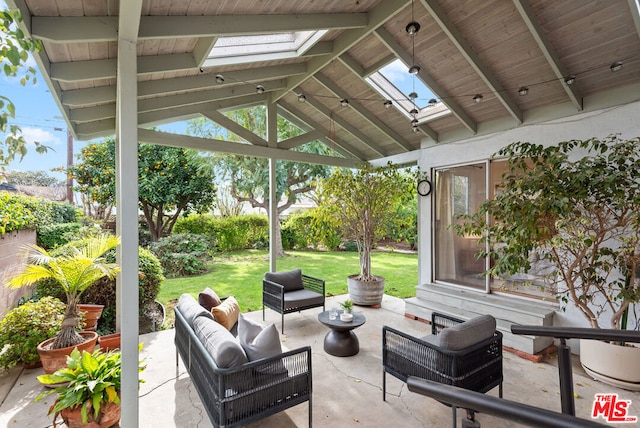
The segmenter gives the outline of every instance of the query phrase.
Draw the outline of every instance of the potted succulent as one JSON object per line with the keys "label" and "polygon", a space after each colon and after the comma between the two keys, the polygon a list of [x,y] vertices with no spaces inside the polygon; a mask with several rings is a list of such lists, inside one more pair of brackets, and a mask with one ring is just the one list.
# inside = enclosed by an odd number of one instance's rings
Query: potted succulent
{"label": "potted succulent", "polygon": [[349,299],[344,300],[346,301],[340,303],[340,305],[343,309],[345,313],[351,313],[353,308],[353,301]]}
{"label": "potted succulent", "polygon": [[[548,279],[557,286],[559,298],[565,303],[571,301],[584,316],[592,328],[626,329],[624,315],[632,304],[640,301],[640,278],[636,275],[640,260],[640,144],[640,138],[625,140],[616,135],[603,139],[573,140],[546,147],[528,143],[513,143],[501,150],[494,157],[507,157],[508,167],[495,198],[482,203],[475,214],[465,217],[462,224],[455,226],[457,233],[482,236],[481,243],[489,242],[488,250],[481,251],[479,255],[492,257],[492,266],[486,273],[494,275],[527,273],[535,262],[545,260],[553,266]],[[610,367],[588,367],[591,371],[601,373],[605,378],[612,368],[629,382],[640,384],[640,365],[640,348],[624,347],[635,355],[631,364],[622,363],[603,349],[592,350],[591,343],[581,343],[581,359],[585,368],[595,363],[584,359],[599,357]],[[620,345],[598,342],[598,346],[610,346],[613,353],[621,353]],[[610,317],[607,323],[602,318],[606,313]]]}
{"label": "potted succulent", "polygon": [[[67,367],[59,369],[55,373],[38,376],[38,380],[46,386],[57,385],[54,389],[47,390],[37,397],[36,401],[51,394],[55,394],[56,398],[49,410],[49,414],[54,414],[54,428],[56,419],[59,414],[69,428],[91,427],[96,428],[106,428],[117,424],[120,418],[121,366],[121,352],[104,352],[97,350],[91,353],[74,349],[68,358]],[[142,372],[145,368],[141,360],[138,371]],[[139,351],[143,348],[140,343]]]}
{"label": "potted succulent", "polygon": [[403,199],[412,194],[409,176],[401,173],[396,166],[390,164],[383,167],[375,167],[367,163],[357,170],[335,169],[331,176],[322,182],[320,190],[320,212],[330,218],[338,219],[343,230],[345,238],[355,240],[358,249],[361,273],[348,276],[348,285],[350,298],[355,304],[376,306],[381,303],[384,292],[384,278],[371,274],[371,252],[381,235],[385,223],[394,216]]}
{"label": "potted succulent", "polygon": [[67,355],[77,346],[85,346],[84,349],[93,350],[97,339],[97,332],[78,332],[81,319],[77,307],[81,293],[97,280],[103,277],[114,278],[120,268],[114,263],[107,263],[103,257],[104,253],[118,245],[119,238],[112,235],[101,235],[83,240],[67,246],[56,256],[51,255],[47,250],[36,245],[27,246],[27,262],[22,270],[10,275],[6,285],[16,288],[32,285],[38,281],[45,279],[51,279],[58,283],[64,291],[67,303],[65,314],[60,330],[56,336],[38,345],[38,351],[46,373],[52,373],[65,364]]}

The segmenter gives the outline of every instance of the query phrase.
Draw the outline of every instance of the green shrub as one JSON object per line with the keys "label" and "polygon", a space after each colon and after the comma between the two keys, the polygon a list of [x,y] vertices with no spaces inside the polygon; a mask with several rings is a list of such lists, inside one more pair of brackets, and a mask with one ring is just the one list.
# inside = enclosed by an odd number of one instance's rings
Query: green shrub
{"label": "green shrub", "polygon": [[24,203],[24,197],[18,197],[3,190],[0,194],[0,234],[3,234],[12,231],[23,229],[35,228],[35,217],[29,208],[27,208]]}
{"label": "green shrub", "polygon": [[82,226],[80,223],[56,223],[44,226],[38,230],[37,237],[37,244],[46,249],[52,249],[66,244],[75,238],[78,234]]}
{"label": "green shrub", "polygon": [[42,227],[49,226],[56,223],[64,223],[76,221],[76,211],[74,207],[68,204],[51,201],[41,198],[12,194],[4,191],[0,193],[0,234],[15,230],[31,228],[39,231]]}
{"label": "green shrub", "polygon": [[36,349],[38,344],[56,335],[61,327],[66,305],[60,300],[53,297],[44,297],[34,302],[29,302],[10,310],[0,323],[0,349],[4,349],[0,356],[0,366],[7,369],[19,363],[34,364],[40,360]]}
{"label": "green shrub", "polygon": [[[164,279],[162,267],[157,257],[147,250],[139,247],[139,313],[143,313],[147,306],[154,302],[160,290],[161,283]],[[103,313],[98,324],[98,333],[103,334],[115,332],[116,294],[116,281],[104,278],[91,285],[81,296],[81,303],[88,303],[104,305]],[[57,297],[64,301],[64,293],[58,285],[51,281],[39,281],[36,285],[36,292],[40,295]],[[112,263],[116,261],[116,253],[114,249],[105,254],[106,262]],[[53,252],[60,251],[65,247],[60,247]]]}
{"label": "green shrub", "polygon": [[330,250],[335,250],[340,245],[342,234],[337,225],[329,219],[323,218],[317,214],[316,209],[312,209],[303,213],[292,214],[286,221],[284,226],[292,236],[293,244],[293,248],[304,250],[310,246],[317,248],[321,245]]}
{"label": "green shrub", "polygon": [[213,252],[211,243],[207,237],[203,235],[187,233],[178,233],[161,239],[157,242],[152,244],[150,249],[158,258],[163,268],[166,275],[170,277],[195,275],[206,272],[206,264]]}
{"label": "green shrub", "polygon": [[348,241],[343,243],[344,250],[347,251],[354,252],[358,251],[357,244],[355,241]]}
{"label": "green shrub", "polygon": [[233,216],[218,218],[211,215],[202,215],[192,214],[185,218],[179,219],[173,229],[175,233],[188,233],[201,234],[207,236],[219,251],[229,251],[240,250],[250,248],[268,248],[269,242],[268,218],[264,215],[253,215]]}
{"label": "green shrub", "polygon": [[193,213],[185,217],[179,218],[174,226],[173,231],[175,233],[188,233],[204,235],[211,239],[215,238],[216,221],[218,220],[213,215],[205,214],[197,214]]}

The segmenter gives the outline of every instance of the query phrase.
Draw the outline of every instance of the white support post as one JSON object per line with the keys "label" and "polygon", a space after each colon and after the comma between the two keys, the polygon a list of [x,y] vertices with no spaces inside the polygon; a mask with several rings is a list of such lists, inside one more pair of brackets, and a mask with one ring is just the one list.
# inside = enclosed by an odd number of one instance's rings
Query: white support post
{"label": "white support post", "polygon": [[[276,223],[278,220],[277,207],[278,203],[276,193],[276,159],[270,156],[269,161],[269,236],[270,248],[270,272],[276,272],[277,250],[276,244],[277,240],[276,232],[277,234]],[[269,147],[277,147],[277,106],[273,103],[267,103],[267,141]]]}
{"label": "white support post", "polygon": [[138,284],[138,144],[137,69],[137,41],[138,25],[140,18],[141,0],[136,0],[123,5],[121,2],[120,31],[118,42],[116,117],[116,202],[117,216],[116,231],[122,240],[117,253],[117,260],[121,269],[116,281],[116,318],[117,328],[121,333],[122,366],[121,371],[121,427],[134,428],[139,426],[139,412],[138,389],[139,384],[138,363],[139,359],[138,350],[139,337],[138,332],[139,301]]}

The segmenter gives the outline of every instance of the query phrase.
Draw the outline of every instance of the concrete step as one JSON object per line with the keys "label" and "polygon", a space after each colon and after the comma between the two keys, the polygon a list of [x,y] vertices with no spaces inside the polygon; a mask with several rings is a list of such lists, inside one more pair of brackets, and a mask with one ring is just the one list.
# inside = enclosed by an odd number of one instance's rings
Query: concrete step
{"label": "concrete step", "polygon": [[492,314],[496,319],[497,327],[504,335],[503,341],[504,345],[529,354],[534,354],[553,344],[553,338],[513,335],[510,331],[511,325],[527,325],[552,326],[554,313],[558,309],[557,305],[511,296],[480,293],[456,287],[450,287],[436,284],[417,285],[416,292],[416,298],[405,299],[405,313],[409,316],[430,321],[432,312],[439,312],[467,320],[482,314]]}

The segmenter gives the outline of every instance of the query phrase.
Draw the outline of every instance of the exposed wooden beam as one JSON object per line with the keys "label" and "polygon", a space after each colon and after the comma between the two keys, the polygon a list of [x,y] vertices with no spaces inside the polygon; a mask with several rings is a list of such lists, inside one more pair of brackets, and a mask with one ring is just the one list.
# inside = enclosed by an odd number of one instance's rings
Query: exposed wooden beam
{"label": "exposed wooden beam", "polygon": [[308,132],[314,132],[314,130],[321,130],[323,137],[319,138],[326,146],[346,157],[364,160],[364,156],[362,152],[356,149],[350,144],[334,135],[329,138],[326,134],[325,129],[320,123],[296,110],[284,100],[280,100],[278,104],[278,114],[284,118],[297,126],[301,129]]}
{"label": "exposed wooden beam", "polygon": [[518,123],[522,123],[523,119],[522,111],[504,89],[495,76],[480,59],[463,36],[449,18],[436,0],[421,0],[421,2],[443,31],[466,59],[479,76],[485,83],[493,94],[508,112]]}
{"label": "exposed wooden beam", "polygon": [[245,128],[221,113],[214,110],[201,112],[202,114],[214,122],[243,139],[249,143],[254,145],[266,147],[268,144],[265,140],[249,130]]}
{"label": "exposed wooden beam", "polygon": [[306,102],[312,106],[328,119],[332,120],[376,153],[381,156],[385,156],[389,154],[384,152],[379,147],[371,142],[371,139],[364,134],[357,128],[345,120],[339,117],[333,115],[333,112],[323,104],[311,96],[306,96]]}
{"label": "exposed wooden beam", "polygon": [[376,72],[380,69],[386,66],[399,58],[393,52],[385,57],[363,70],[363,77],[367,77]]}
{"label": "exposed wooden beam", "polygon": [[233,142],[166,133],[144,129],[138,129],[139,139],[142,142],[168,146],[182,147],[206,151],[210,151],[268,158],[273,158],[288,161],[352,168],[357,167],[357,161],[351,159],[326,156],[283,149],[257,146]]}
{"label": "exposed wooden beam", "polygon": [[308,71],[306,75],[289,78],[289,82],[286,89],[270,95],[272,102],[277,101],[306,80],[311,77],[333,60],[341,55],[395,15],[407,5],[412,0],[382,0],[368,13],[368,22],[365,27],[356,29],[346,30],[335,40],[332,54],[313,58],[308,63]]}
{"label": "exposed wooden beam", "polygon": [[[328,14],[252,15],[180,16],[144,16],[140,18],[139,40],[174,38],[189,38],[278,33],[314,30],[362,28],[367,25],[368,13],[326,13]],[[99,17],[89,16],[79,16],[75,17],[32,17],[33,36],[53,43],[96,42],[116,41],[117,37],[118,17],[104,16]]]}
{"label": "exposed wooden beam", "polygon": [[519,0],[513,0],[514,4],[546,59],[555,75],[561,83],[569,98],[579,111],[583,110],[582,101],[582,96],[575,85],[569,85],[565,83],[565,78],[570,74],[553,48],[530,6],[527,1]]}
{"label": "exposed wooden beam", "polygon": [[324,135],[323,131],[318,130],[314,130],[285,140],[278,143],[278,148],[285,149],[289,149],[301,146],[310,142],[321,139]]}
{"label": "exposed wooden beam", "polygon": [[[459,104],[455,102],[448,92],[443,88],[423,69],[421,69],[418,76],[422,81],[441,101],[463,125],[475,134],[477,131],[477,124],[462,108]],[[408,64],[412,63],[411,55],[399,44],[387,30],[381,27],[375,33],[383,43],[403,61]]]}
{"label": "exposed wooden beam", "polygon": [[[353,102],[348,105],[353,109],[371,125],[382,133],[388,136],[391,140],[402,148],[407,151],[413,150],[412,146],[403,137],[398,134],[372,113],[359,103]],[[349,98],[348,94],[337,85],[321,73],[317,73],[314,77],[317,81],[340,99]]]}

